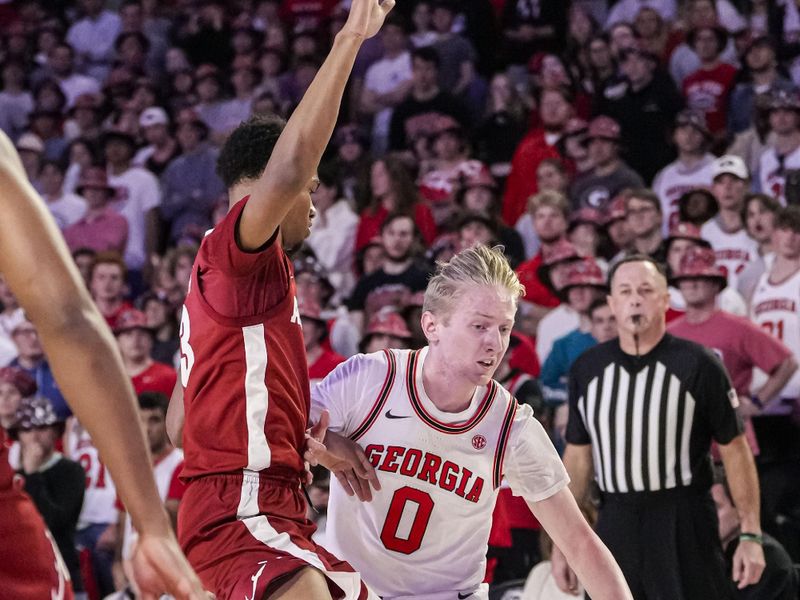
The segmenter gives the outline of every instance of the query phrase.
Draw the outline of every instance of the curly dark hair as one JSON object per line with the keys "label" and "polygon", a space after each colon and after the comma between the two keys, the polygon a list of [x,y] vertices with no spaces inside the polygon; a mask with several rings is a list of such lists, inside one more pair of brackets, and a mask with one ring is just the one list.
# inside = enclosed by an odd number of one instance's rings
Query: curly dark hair
{"label": "curly dark hair", "polygon": [[228,189],[245,180],[256,179],[262,174],[270,158],[275,145],[286,124],[283,119],[275,115],[256,115],[243,122],[233,131],[224,144],[218,157],[216,171]]}

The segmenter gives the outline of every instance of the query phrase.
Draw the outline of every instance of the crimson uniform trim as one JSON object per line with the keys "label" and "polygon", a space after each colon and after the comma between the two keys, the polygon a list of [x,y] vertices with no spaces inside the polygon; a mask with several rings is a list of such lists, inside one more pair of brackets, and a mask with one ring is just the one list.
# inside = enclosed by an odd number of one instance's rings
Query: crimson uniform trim
{"label": "crimson uniform trim", "polygon": [[516,399],[512,396],[509,400],[509,404],[503,422],[494,459],[493,476],[493,484],[495,489],[500,487],[503,474],[502,467],[508,440],[511,428],[516,412],[518,405]]}
{"label": "crimson uniform trim", "polygon": [[410,402],[416,413],[422,421],[432,428],[442,433],[449,434],[459,434],[467,432],[476,426],[488,412],[497,394],[497,385],[494,380],[490,380],[486,393],[474,415],[465,423],[458,425],[452,425],[439,421],[425,410],[419,398],[419,393],[416,387],[416,381],[417,367],[419,363],[419,351],[415,351],[409,354],[407,373],[407,385]]}
{"label": "crimson uniform trim", "polygon": [[364,421],[359,425],[353,433],[349,436],[351,440],[356,441],[367,432],[378,418],[387,400],[393,386],[396,375],[396,358],[394,354],[391,350],[383,349],[388,361],[386,377],[376,400]]}

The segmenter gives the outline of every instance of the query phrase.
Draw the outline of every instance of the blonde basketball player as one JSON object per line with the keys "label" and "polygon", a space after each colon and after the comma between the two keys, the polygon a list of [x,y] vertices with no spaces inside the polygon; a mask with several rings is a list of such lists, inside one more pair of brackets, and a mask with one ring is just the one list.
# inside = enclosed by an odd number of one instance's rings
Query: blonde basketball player
{"label": "blonde basketball player", "polygon": [[[562,549],[592,598],[617,600],[631,597],[621,572],[609,552],[583,518],[567,486],[568,476],[551,442],[528,406],[520,406],[492,377],[507,348],[519,297],[525,291],[500,250],[479,246],[460,253],[438,269],[425,294],[421,324],[429,345],[419,351],[393,350],[353,357],[338,367],[312,390],[312,412],[317,415],[329,412],[328,452],[320,460],[339,475],[331,486],[326,536],[329,545],[361,572],[364,579],[383,599],[424,597],[430,600],[488,598],[487,586],[482,584],[491,517],[500,482],[505,477],[515,494],[523,496],[540,522]],[[353,485],[359,492],[363,482],[348,466],[361,459],[360,474],[378,479],[370,502],[361,502],[353,493]]]}

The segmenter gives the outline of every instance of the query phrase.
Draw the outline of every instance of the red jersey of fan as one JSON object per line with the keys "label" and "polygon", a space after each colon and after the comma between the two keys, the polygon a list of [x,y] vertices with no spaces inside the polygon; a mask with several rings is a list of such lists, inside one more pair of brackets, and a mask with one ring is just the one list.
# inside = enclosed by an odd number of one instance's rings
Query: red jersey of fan
{"label": "red jersey of fan", "polygon": [[512,161],[511,170],[507,180],[502,207],[502,213],[503,221],[510,227],[514,227],[517,221],[526,210],[528,199],[538,191],[536,173],[540,163],[547,158],[559,158],[560,155],[555,145],[548,144],[545,131],[541,129],[536,129],[525,136],[516,148]]}
{"label": "red jersey of fan", "polygon": [[243,251],[236,242],[236,225],[249,198],[245,196],[203,240],[195,261],[181,320],[181,380],[184,391],[185,421],[183,435],[185,462],[182,478],[187,479],[203,475],[248,471],[293,472],[299,477],[304,469],[301,454],[310,405],[308,372],[291,262],[276,241],[277,234],[256,252]]}
{"label": "red jersey of fan", "polygon": [[321,380],[329,374],[336,366],[345,361],[345,358],[330,349],[325,349],[321,355],[317,358],[313,364],[309,365],[309,375],[310,383],[314,383]]}
{"label": "red jersey of fan", "polygon": [[58,598],[64,600],[72,600],[73,593],[68,572],[61,558],[54,541],[37,509],[31,500],[22,490],[22,482],[17,478],[9,463],[4,431],[0,430],[0,514],[0,588],[0,597],[21,600],[37,600],[43,598]]}
{"label": "red jersey of fan", "polygon": [[712,135],[725,131],[729,97],[734,85],[737,71],[735,67],[725,63],[721,63],[711,70],[699,69],[687,77],[683,83],[683,92],[688,108],[705,115],[708,127]]}
{"label": "red jersey of fan", "polygon": [[174,369],[160,362],[154,362],[149,367],[137,375],[131,378],[133,386],[137,395],[143,392],[158,392],[170,397],[177,379],[177,375]]}
{"label": "red jersey of fan", "polygon": [[520,265],[517,269],[517,274],[520,281],[525,287],[525,291],[524,300],[544,307],[553,308],[559,305],[560,301],[556,295],[540,281],[538,274],[538,269],[542,263],[542,254],[540,250],[534,257]]}

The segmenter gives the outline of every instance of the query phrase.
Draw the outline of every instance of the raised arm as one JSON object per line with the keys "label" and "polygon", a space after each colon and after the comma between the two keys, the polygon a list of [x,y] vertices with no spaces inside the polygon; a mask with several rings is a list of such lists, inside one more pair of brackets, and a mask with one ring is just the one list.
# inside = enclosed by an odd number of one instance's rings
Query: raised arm
{"label": "raised arm", "polygon": [[27,180],[19,158],[9,139],[0,131],[0,212],[3,216],[0,240],[0,268],[25,311],[36,326],[58,384],[80,422],[90,433],[117,486],[120,496],[134,518],[134,523],[145,539],[139,554],[140,587],[156,595],[168,590],[178,598],[200,598],[202,590],[199,581],[178,549],[156,489],[144,436],[138,424],[139,418],[130,381],[124,371],[118,351],[107,325],[90,298],[52,217]]}
{"label": "raised arm", "polygon": [[292,207],[294,199],[305,190],[315,173],[323,152],[329,141],[336,123],[345,87],[361,44],[378,32],[387,14],[395,4],[395,0],[353,0],[347,22],[336,36],[331,50],[279,138],[264,171],[251,193],[251,198],[243,212],[239,227],[240,244],[246,249],[257,249],[271,236]]}

